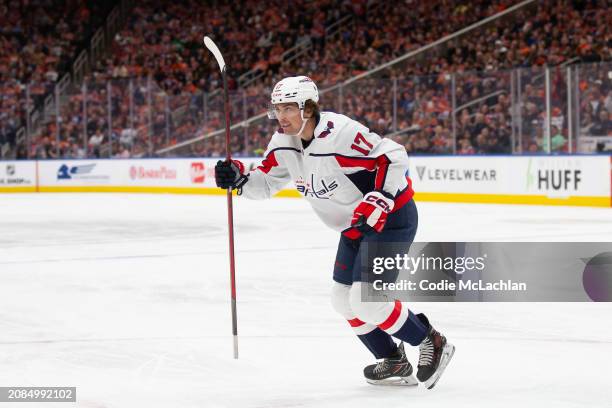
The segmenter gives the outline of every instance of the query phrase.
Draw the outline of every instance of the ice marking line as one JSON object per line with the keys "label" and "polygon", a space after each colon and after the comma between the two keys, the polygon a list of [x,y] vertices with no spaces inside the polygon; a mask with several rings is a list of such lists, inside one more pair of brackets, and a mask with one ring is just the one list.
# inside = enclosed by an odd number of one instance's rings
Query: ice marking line
{"label": "ice marking line", "polygon": [[[76,343],[89,343],[112,342],[126,342],[149,341],[188,341],[208,339],[225,339],[231,337],[231,335],[210,335],[208,336],[171,337],[146,337],[124,338],[103,338],[81,339],[59,339],[37,340],[11,341],[0,341],[0,345],[26,345],[53,344]],[[333,338],[345,338],[345,335],[263,335],[247,335],[241,334],[241,338],[261,339],[278,338],[318,338],[322,339]]]}
{"label": "ice marking line", "polygon": [[[124,338],[63,339],[33,340],[6,342],[0,341],[0,345],[23,345],[77,343],[121,342],[154,341],[189,341],[207,339],[224,339],[232,336],[230,335],[211,335],[207,336],[169,337],[146,337]],[[517,340],[535,342],[547,342],[574,343],[597,344],[612,344],[612,340],[583,339],[575,338],[547,337],[526,337],[514,336],[512,340]],[[241,338],[258,339],[280,339],[301,338],[324,339],[332,338],[337,339],[346,338],[348,335],[309,335],[306,334],[302,335],[241,335]],[[506,341],[508,337],[506,336],[469,337],[461,336],[454,336],[453,339],[464,340],[493,340]]]}
{"label": "ice marking line", "polygon": [[[110,261],[124,259],[160,258],[179,256],[206,255],[215,254],[222,254],[226,252],[226,250],[214,250],[216,251],[193,252],[166,254],[156,254],[136,255],[116,256],[94,257],[72,258],[67,258],[47,259],[27,261],[14,261],[0,262],[0,265],[19,264],[34,264],[52,262],[74,262],[100,260],[102,261],[106,260]],[[312,247],[287,247],[272,249],[251,249],[237,250],[236,253],[247,253],[282,252],[296,250],[318,250],[322,249],[329,250],[329,246],[314,246]]]}

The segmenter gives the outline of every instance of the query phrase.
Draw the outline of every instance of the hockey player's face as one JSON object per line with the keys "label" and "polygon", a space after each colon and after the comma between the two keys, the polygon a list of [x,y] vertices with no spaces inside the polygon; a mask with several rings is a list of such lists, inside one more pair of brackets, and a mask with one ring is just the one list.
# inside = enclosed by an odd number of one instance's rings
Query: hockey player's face
{"label": "hockey player's face", "polygon": [[294,134],[298,132],[302,126],[302,121],[299,107],[294,103],[286,103],[284,104],[278,104],[274,106],[274,111],[279,124],[284,131],[289,134]]}

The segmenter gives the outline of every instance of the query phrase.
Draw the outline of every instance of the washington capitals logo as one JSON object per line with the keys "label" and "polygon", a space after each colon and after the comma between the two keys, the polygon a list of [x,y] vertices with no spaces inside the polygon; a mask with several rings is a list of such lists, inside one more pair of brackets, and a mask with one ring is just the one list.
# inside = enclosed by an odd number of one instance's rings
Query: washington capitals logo
{"label": "washington capitals logo", "polygon": [[296,188],[300,193],[306,197],[310,197],[320,199],[328,199],[334,194],[332,193],[338,186],[337,180],[325,181],[324,179],[320,179],[318,184],[315,181],[314,176],[315,175],[311,174],[310,182],[305,182],[300,176],[295,182]]}
{"label": "washington capitals logo", "polygon": [[325,130],[319,134],[318,138],[324,138],[328,136],[331,132],[331,128],[332,130],[334,127],[334,125],[332,121],[328,121],[327,124],[327,126]]}

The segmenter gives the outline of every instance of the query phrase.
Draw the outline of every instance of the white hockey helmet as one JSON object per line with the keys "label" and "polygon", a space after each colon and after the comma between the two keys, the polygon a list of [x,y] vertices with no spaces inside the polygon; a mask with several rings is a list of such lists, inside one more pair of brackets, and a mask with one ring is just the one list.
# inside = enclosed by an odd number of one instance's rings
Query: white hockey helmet
{"label": "white hockey helmet", "polygon": [[297,103],[299,108],[303,112],[306,100],[311,100],[317,104],[319,100],[319,95],[317,86],[309,77],[305,76],[286,77],[275,85],[271,94],[271,105],[267,115],[271,120],[276,118],[274,111],[274,105],[282,103]]}

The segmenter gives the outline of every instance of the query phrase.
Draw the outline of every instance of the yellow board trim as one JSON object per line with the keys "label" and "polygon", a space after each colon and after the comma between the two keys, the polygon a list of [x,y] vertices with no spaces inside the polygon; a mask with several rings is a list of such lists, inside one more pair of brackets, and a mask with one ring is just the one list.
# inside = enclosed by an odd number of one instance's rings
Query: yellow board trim
{"label": "yellow board trim", "polygon": [[[183,194],[221,195],[226,195],[226,190],[214,187],[181,187],[147,186],[39,186],[39,192],[56,193],[160,193]],[[297,190],[281,190],[274,197],[292,197],[299,198],[301,196]],[[236,195],[235,190],[232,194]]]}
{"label": "yellow board trim", "polygon": [[283,197],[298,198],[302,198],[302,195],[296,190],[292,189],[290,190],[282,190],[277,193],[274,197]]}
{"label": "yellow board trim", "polygon": [[35,186],[31,186],[25,187],[27,186],[23,186],[19,187],[0,187],[0,193],[23,193],[36,192],[36,188]]}
{"label": "yellow board trim", "polygon": [[[571,196],[566,198],[552,197],[541,195],[480,194],[452,193],[438,193],[416,192],[414,200],[425,202],[444,202],[467,203],[504,204],[551,205],[576,206],[603,207],[611,207],[610,197],[600,196]],[[226,195],[225,190],[213,187],[192,187],[134,186],[39,186],[39,192],[55,192],[92,193],[98,192],[119,193],[160,193],[185,194]],[[274,197],[288,197],[297,198],[302,197],[297,190],[287,189],[278,192]],[[36,192],[35,187],[0,188],[0,192]]]}
{"label": "yellow board trim", "polygon": [[159,193],[186,194],[191,194],[226,195],[225,190],[217,188],[195,187],[181,187],[159,186],[39,186],[39,192],[78,193]]}
{"label": "yellow board trim", "polygon": [[488,204],[517,204],[540,205],[586,206],[595,207],[611,207],[611,202],[610,197],[600,196],[571,196],[566,198],[552,197],[541,195],[521,195],[499,194],[476,194],[454,193],[433,193],[417,192],[414,197],[416,201],[433,202],[481,203]]}

